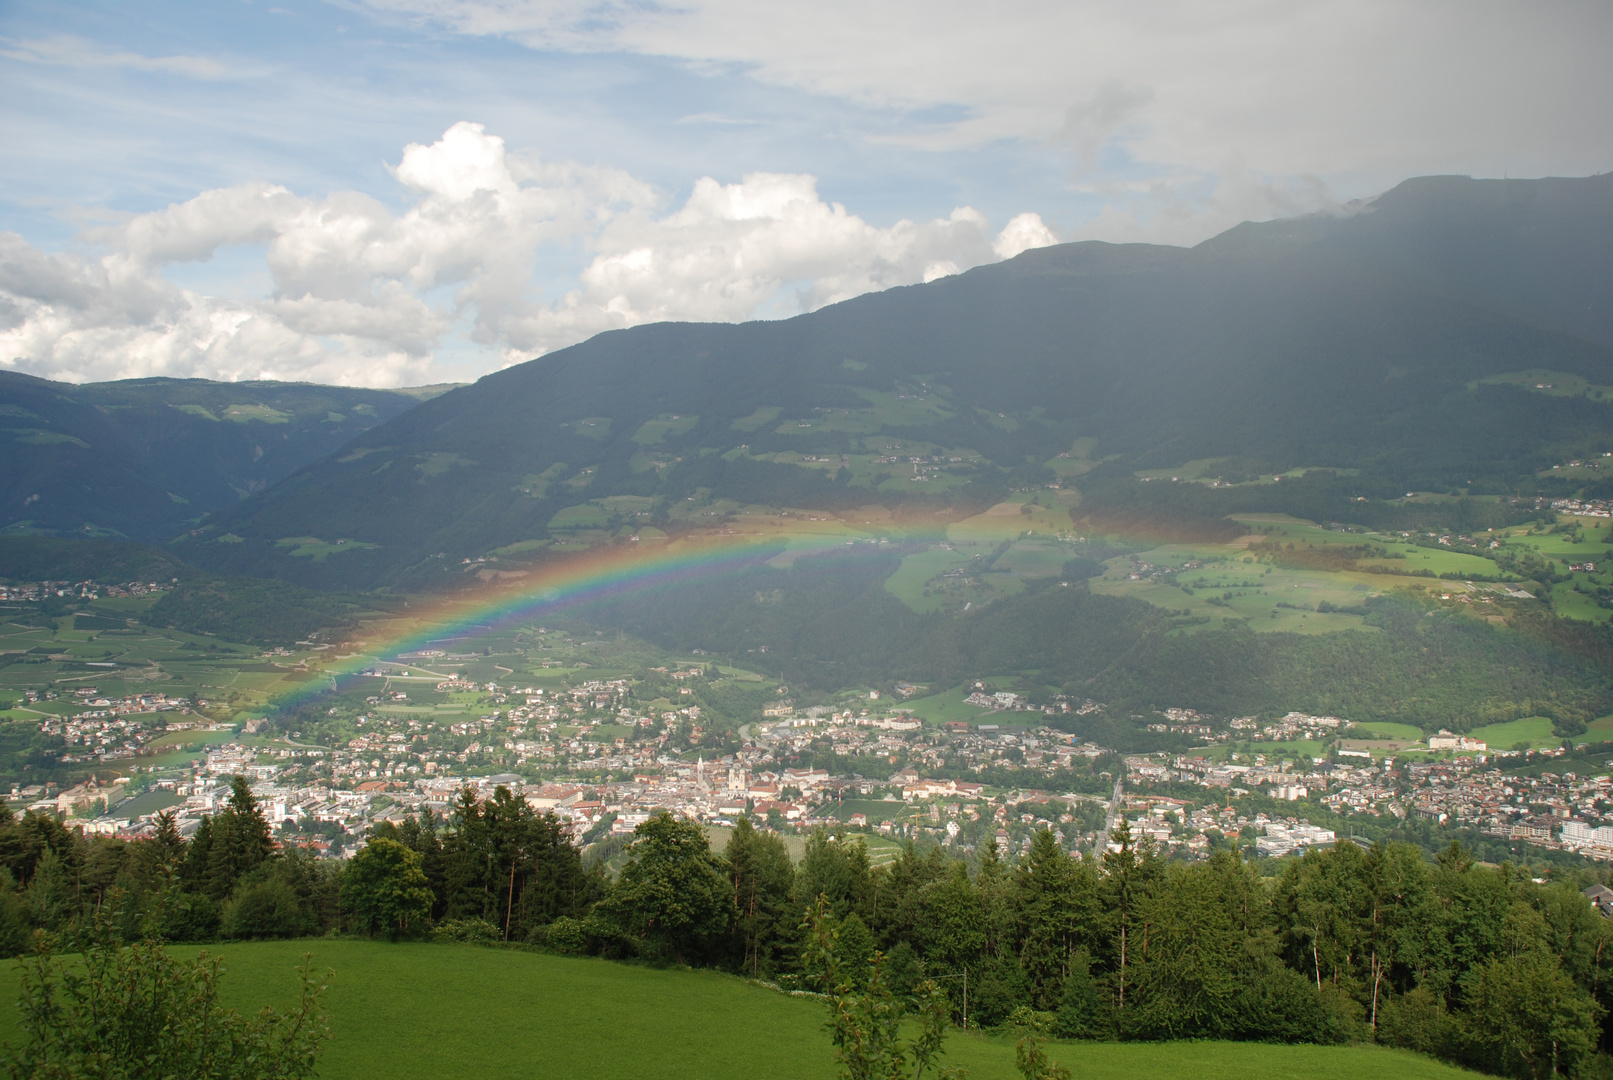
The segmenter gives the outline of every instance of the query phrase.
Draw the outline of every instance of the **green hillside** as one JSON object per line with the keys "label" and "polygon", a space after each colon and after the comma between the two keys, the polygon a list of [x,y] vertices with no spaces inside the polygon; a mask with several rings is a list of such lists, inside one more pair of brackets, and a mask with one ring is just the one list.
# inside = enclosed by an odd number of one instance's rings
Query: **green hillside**
{"label": "green hillside", "polygon": [[[247,1012],[268,1002],[284,1008],[295,998],[294,969],[304,951],[336,974],[326,1004],[333,1032],[318,1073],[327,1080],[385,1077],[404,1080],[476,1075],[556,1078],[695,1080],[828,1080],[835,1072],[821,1003],[788,996],[713,972],[631,966],[603,961],[448,945],[402,945],[322,939],[224,945],[226,1001]],[[1419,1080],[1472,1075],[1420,1055],[1373,1046],[1329,1047],[1200,1042],[1145,1044],[1060,1043],[1053,1053],[1076,1077],[1174,1080],[1186,1071],[1205,1080]],[[965,1065],[972,1080],[1009,1080],[1016,1077],[1011,1039],[954,1032],[948,1043],[950,1063]],[[10,960],[0,971],[0,997],[15,997],[19,968]],[[14,1009],[0,1009],[0,1041],[16,1038]]]}
{"label": "green hillside", "polygon": [[445,388],[399,391],[266,382],[219,383],[196,379],[141,379],[76,386],[0,370],[0,529],[11,533],[125,537],[163,543],[199,517],[263,489]]}

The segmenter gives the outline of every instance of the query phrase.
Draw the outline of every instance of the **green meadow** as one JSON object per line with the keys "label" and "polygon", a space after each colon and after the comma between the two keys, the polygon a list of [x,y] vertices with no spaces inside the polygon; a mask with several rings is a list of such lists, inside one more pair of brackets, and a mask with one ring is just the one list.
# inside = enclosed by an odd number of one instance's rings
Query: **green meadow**
{"label": "green meadow", "polygon": [[1553,733],[1553,721],[1544,717],[1529,717],[1507,723],[1491,725],[1475,729],[1469,733],[1471,737],[1485,741],[1491,750],[1509,750],[1519,743],[1526,743],[1535,748],[1561,746],[1562,739]]}
{"label": "green meadow", "polygon": [[1504,385],[1517,387],[1533,393],[1556,397],[1588,397],[1594,400],[1602,400],[1613,396],[1613,387],[1594,384],[1579,375],[1542,369],[1531,369],[1524,371],[1488,376],[1470,384],[1470,388],[1480,385]]}
{"label": "green meadow", "polygon": [[276,541],[276,547],[288,549],[291,556],[301,558],[308,558],[315,562],[323,562],[331,555],[363,549],[375,549],[378,545],[370,542],[346,539],[339,539],[333,542],[322,540],[316,537],[301,536],[283,538]]}
{"label": "green meadow", "polygon": [[928,722],[936,724],[954,721],[976,723],[987,717],[989,711],[965,704],[963,700],[973,693],[972,687],[959,687],[945,692],[911,700],[907,705],[913,715]]}
{"label": "green meadow", "polygon": [[[562,1080],[583,1076],[604,1080],[828,1080],[836,1074],[822,1004],[709,971],[643,967],[604,961],[462,946],[324,940],[230,944],[218,948],[229,968],[222,984],[227,1002],[243,1011],[293,1003],[296,966],[303,952],[312,952],[317,966],[335,972],[325,1004],[333,1035],[318,1066],[323,1080],[435,1080],[447,1076],[510,1076]],[[1266,1080],[1441,1080],[1470,1074],[1421,1056],[1374,1046],[1330,1047],[1205,1042],[1122,1044],[1057,1042],[1051,1053],[1080,1080],[1125,1076],[1129,1080]],[[965,1066],[971,1080],[1011,1080],[1017,1076],[1011,1038],[955,1031],[948,1041],[948,1064]],[[0,970],[0,995],[15,997],[20,965],[10,960]],[[0,1010],[0,1040],[16,1039],[15,1010]]]}
{"label": "green meadow", "polygon": [[1421,741],[1425,732],[1413,725],[1390,722],[1370,722],[1354,724],[1356,730],[1378,739]]}

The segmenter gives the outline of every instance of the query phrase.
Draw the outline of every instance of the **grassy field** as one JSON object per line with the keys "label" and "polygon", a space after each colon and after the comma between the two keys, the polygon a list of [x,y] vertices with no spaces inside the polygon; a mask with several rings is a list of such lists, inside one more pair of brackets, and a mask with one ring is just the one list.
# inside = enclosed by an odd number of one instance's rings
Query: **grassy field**
{"label": "grassy field", "polygon": [[[1193,617],[1195,621],[1175,633],[1192,633],[1219,628],[1236,619],[1255,630],[1318,633],[1357,628],[1372,629],[1360,619],[1361,605],[1373,596],[1406,590],[1465,613],[1501,622],[1519,597],[1507,595],[1507,589],[1522,579],[1487,557],[1442,546],[1420,546],[1401,534],[1330,529],[1282,515],[1246,514],[1234,517],[1256,534],[1227,544],[1165,545],[1107,561],[1105,574],[1092,580],[1093,591],[1130,597]],[[1584,518],[1572,529],[1540,531],[1538,527],[1522,526],[1486,532],[1474,538],[1482,551],[1492,540],[1513,553],[1523,548],[1555,564],[1555,572],[1569,575],[1542,596],[1558,615],[1589,621],[1609,621],[1613,610],[1601,607],[1590,594],[1613,585],[1613,529],[1600,520]],[[1261,549],[1249,550],[1251,544],[1337,551],[1341,560],[1355,559],[1353,567],[1305,569],[1275,565]],[[1384,557],[1356,557],[1348,550],[1366,544],[1383,549]],[[1319,611],[1324,602],[1335,611]]]}
{"label": "grassy field", "polygon": [[928,722],[936,724],[953,721],[995,723],[996,719],[988,719],[991,711],[964,704],[964,699],[974,692],[972,688],[965,686],[928,696],[914,699],[908,703],[913,715]]}
{"label": "grassy field", "polygon": [[920,613],[941,609],[946,599],[939,595],[926,595],[926,586],[933,580],[950,570],[961,569],[967,565],[972,552],[937,547],[927,551],[905,557],[896,572],[886,579],[884,587],[911,609]]}
{"label": "grassy field", "polygon": [[[318,940],[227,945],[220,949],[229,967],[224,983],[227,1001],[244,1010],[290,1003],[295,986],[293,970],[302,952],[312,951],[317,965],[336,971],[326,1003],[334,1035],[318,1069],[325,1080],[383,1077],[400,1080],[476,1075],[545,1078],[751,1080],[827,1080],[835,1074],[821,1003],[793,998],[716,973],[639,967],[599,961],[455,946]],[[1203,1080],[1433,1080],[1467,1075],[1427,1058],[1377,1047],[1325,1047],[1201,1042],[1127,1045],[1059,1043],[1052,1053],[1078,1077],[1173,1080],[1187,1073]],[[1012,1080],[1013,1042],[1001,1037],[956,1033],[948,1041],[950,1063],[965,1065],[972,1080]],[[0,994],[14,997],[19,967],[8,961],[0,971]],[[15,1038],[15,1019],[0,1011],[0,1038]]]}
{"label": "grassy field", "polygon": [[1529,717],[1520,720],[1478,728],[1469,733],[1472,737],[1485,741],[1492,750],[1509,750],[1519,743],[1528,743],[1534,747],[1555,747],[1561,745],[1561,739],[1553,734],[1551,719],[1543,717]]}
{"label": "grassy field", "polygon": [[[0,612],[0,651],[45,653],[43,660],[9,666],[0,671],[0,701],[17,697],[23,687],[47,687],[61,694],[59,700],[37,702],[32,713],[77,713],[83,705],[70,695],[73,689],[95,687],[99,696],[114,698],[159,691],[179,698],[197,693],[215,702],[223,700],[242,709],[252,709],[306,679],[306,674],[291,669],[300,661],[319,654],[304,650],[275,657],[279,664],[266,663],[255,648],[233,645],[214,638],[167,629],[89,630],[73,628],[79,617],[67,616],[45,621],[36,614],[17,608]],[[139,617],[150,604],[151,599],[97,600],[80,608],[105,618]]]}
{"label": "grassy field", "polygon": [[1600,400],[1613,394],[1613,388],[1592,384],[1582,376],[1540,369],[1532,369],[1526,371],[1488,376],[1469,386],[1490,384],[1516,386],[1542,395],[1564,397],[1585,396]]}
{"label": "grassy field", "polygon": [[283,538],[276,541],[278,547],[290,549],[289,554],[295,557],[308,558],[315,562],[323,562],[331,555],[362,549],[373,549],[377,547],[376,543],[346,539],[340,539],[333,542],[322,540],[316,537],[303,536]]}
{"label": "grassy field", "polygon": [[1382,739],[1417,741],[1422,741],[1424,734],[1421,729],[1412,725],[1389,722],[1371,722],[1355,725],[1357,729]]}

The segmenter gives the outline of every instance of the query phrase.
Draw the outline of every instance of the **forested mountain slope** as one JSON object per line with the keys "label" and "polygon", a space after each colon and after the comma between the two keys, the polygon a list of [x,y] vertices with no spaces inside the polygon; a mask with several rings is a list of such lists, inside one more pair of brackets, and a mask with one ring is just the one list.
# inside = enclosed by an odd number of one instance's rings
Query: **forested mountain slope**
{"label": "forested mountain slope", "polygon": [[[661,324],[615,332],[481,379],[382,424],[266,492],[220,512],[184,548],[187,558],[222,569],[367,584],[554,534],[565,510],[617,496],[648,497],[662,526],[666,508],[694,496],[744,503],[829,509],[878,503],[908,514],[973,512],[1015,488],[1090,471],[1081,488],[1122,504],[1138,493],[1134,471],[1214,458],[1229,479],[1308,466],[1350,478],[1331,500],[1399,498],[1407,489],[1505,493],[1535,488],[1535,474],[1562,456],[1600,451],[1613,425],[1613,334],[1608,319],[1613,243],[1613,176],[1587,179],[1495,182],[1439,177],[1410,181],[1351,214],[1238,227],[1195,248],[1079,243],[1048,248],[932,283],[862,297],[792,320],[731,325]],[[299,536],[356,541],[338,560],[297,559],[283,540]]]}
{"label": "forested mountain slope", "polygon": [[370,428],[402,413],[433,391],[394,391],[265,382],[233,383],[157,378],[74,386],[0,370],[0,528],[13,533],[127,537],[164,543],[189,522],[263,489]]}

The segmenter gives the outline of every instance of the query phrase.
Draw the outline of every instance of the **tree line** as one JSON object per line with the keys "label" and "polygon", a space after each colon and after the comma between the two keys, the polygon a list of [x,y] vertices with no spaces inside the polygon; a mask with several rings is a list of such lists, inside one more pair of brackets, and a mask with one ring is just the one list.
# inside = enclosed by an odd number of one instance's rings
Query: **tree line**
{"label": "tree line", "polygon": [[703,828],[660,813],[638,826],[613,879],[601,863],[588,866],[559,821],[501,788],[484,800],[467,788],[443,817],[429,813],[377,826],[360,852],[342,865],[276,842],[244,779],[236,778],[229,801],[186,840],[164,816],[154,836],[130,842],[80,834],[47,815],[0,813],[0,951],[16,956],[111,911],[127,940],[295,937],[330,933],[508,942],[562,952],[714,967],[804,990],[827,990],[820,946],[825,924],[834,930],[839,980],[885,988],[899,998],[943,988],[954,1022],[986,1027],[1026,1021],[1066,1038],[1116,1040],[1207,1038],[1329,1043],[1372,1041],[1413,1049],[1499,1075],[1531,1077],[1603,1072],[1613,994],[1613,927],[1570,881],[1541,882],[1512,864],[1483,865],[1455,843],[1432,862],[1410,844],[1344,844],[1285,861],[1276,876],[1264,876],[1232,850],[1195,863],[1165,859],[1121,822],[1098,857],[1071,856],[1044,829],[1011,861],[989,842],[973,867],[938,848],[905,847],[894,861],[875,867],[859,837],[814,833],[793,861],[782,837],[740,820],[722,851],[713,850]]}

